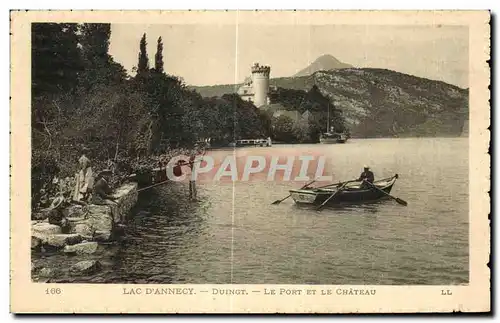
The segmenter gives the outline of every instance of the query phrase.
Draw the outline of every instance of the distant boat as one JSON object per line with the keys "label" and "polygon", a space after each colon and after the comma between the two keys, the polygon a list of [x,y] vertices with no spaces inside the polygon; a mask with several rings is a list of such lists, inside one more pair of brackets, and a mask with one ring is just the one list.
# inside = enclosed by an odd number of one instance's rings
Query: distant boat
{"label": "distant boat", "polygon": [[334,132],[334,128],[330,126],[330,109],[329,105],[328,105],[327,130],[326,132],[321,134],[320,137],[320,143],[325,144],[331,144],[344,143],[346,142],[348,138],[346,134],[344,133],[340,133]]}
{"label": "distant boat", "polygon": [[327,132],[320,135],[320,143],[324,144],[328,144],[345,143],[347,140],[347,135],[343,133],[333,133]]}
{"label": "distant boat", "polygon": [[272,142],[270,137],[266,138],[268,139],[243,139],[237,140],[229,145],[232,147],[253,146],[267,147],[271,147],[272,146]]}

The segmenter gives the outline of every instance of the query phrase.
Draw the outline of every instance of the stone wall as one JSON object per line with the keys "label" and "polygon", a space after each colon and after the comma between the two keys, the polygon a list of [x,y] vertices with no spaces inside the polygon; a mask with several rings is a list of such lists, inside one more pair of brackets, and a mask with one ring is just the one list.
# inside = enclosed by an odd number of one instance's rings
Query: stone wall
{"label": "stone wall", "polygon": [[128,183],[116,189],[114,195],[118,197],[116,205],[95,205],[91,204],[84,207],[76,205],[72,206],[67,217],[71,224],[73,233],[85,234],[89,232],[95,232],[102,233],[107,232],[111,233],[116,224],[125,222],[125,217],[138,200],[137,183]]}
{"label": "stone wall", "polygon": [[136,203],[138,198],[137,183],[127,183],[116,189],[114,195],[118,197],[116,205],[72,205],[64,209],[62,212],[68,224],[65,228],[49,223],[48,219],[32,221],[32,249],[38,249],[42,248],[57,249],[84,242],[102,242],[112,240],[112,233],[118,224],[123,224],[126,220],[127,215]]}

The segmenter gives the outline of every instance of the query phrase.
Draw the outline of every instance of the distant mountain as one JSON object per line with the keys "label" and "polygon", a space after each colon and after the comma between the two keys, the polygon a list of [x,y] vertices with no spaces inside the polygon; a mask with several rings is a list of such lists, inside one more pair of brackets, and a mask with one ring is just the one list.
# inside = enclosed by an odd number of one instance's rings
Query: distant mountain
{"label": "distant mountain", "polygon": [[319,71],[329,71],[339,69],[348,68],[352,68],[353,66],[342,62],[338,60],[338,59],[331,55],[326,54],[319,57],[312,63],[307,67],[303,69],[294,75],[294,77],[298,77],[311,75]]}
{"label": "distant mountain", "polygon": [[203,86],[188,86],[188,88],[195,90],[199,93],[204,97],[219,97],[225,94],[236,93],[238,88],[244,84],[242,83],[236,85],[232,84],[219,85]]}
{"label": "distant mountain", "polygon": [[[468,90],[449,84],[384,69],[364,68],[346,68],[329,71],[320,71],[308,76],[277,78],[269,80],[271,85],[284,88],[304,90],[309,90],[315,83],[322,93],[330,96],[333,103],[336,107],[342,110],[353,137],[379,137],[440,136],[455,136],[466,135],[468,130]],[[237,87],[233,85],[219,85],[207,87],[193,87],[203,96],[220,96],[226,93],[233,93]]]}

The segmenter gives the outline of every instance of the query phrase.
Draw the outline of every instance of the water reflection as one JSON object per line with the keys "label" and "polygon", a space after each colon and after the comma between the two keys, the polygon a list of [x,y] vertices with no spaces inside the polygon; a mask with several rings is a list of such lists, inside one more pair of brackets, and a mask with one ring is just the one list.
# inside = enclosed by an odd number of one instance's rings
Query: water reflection
{"label": "water reflection", "polygon": [[318,210],[318,205],[302,204],[294,204],[294,208],[301,210],[306,210],[311,212],[315,211],[319,213],[320,211],[329,214],[329,211],[344,211],[341,213],[352,211],[358,211],[353,213],[353,215],[363,215],[363,211],[364,212],[375,214],[379,212],[379,206],[388,203],[393,202],[386,199],[380,199],[382,200],[359,202],[346,203],[332,204],[328,204],[321,208],[321,210]]}
{"label": "water reflection", "polygon": [[[409,202],[408,207],[402,206],[390,199],[368,203],[328,206],[318,212],[312,207],[296,205],[291,198],[275,206],[270,203],[288,195],[294,184],[259,181],[231,185],[216,183],[201,183],[198,188],[200,202],[189,201],[187,183],[173,183],[143,192],[130,218],[122,243],[101,247],[95,256],[104,264],[102,272],[91,277],[70,277],[65,270],[56,280],[71,282],[117,283],[278,284],[423,284],[446,285],[467,283],[469,262],[468,245],[468,159],[467,139],[410,139],[406,140],[381,139],[377,140],[358,140],[346,145],[306,145],[293,148],[306,150],[319,149],[333,161],[331,172],[340,180],[350,178],[360,170],[353,160],[366,160],[376,170],[376,176],[389,176],[397,172],[401,175],[391,194]],[[51,266],[65,268],[84,258],[69,258],[65,255],[57,254],[41,261]],[[417,150],[419,158],[414,158]]]}
{"label": "water reflection", "polygon": [[119,270],[113,274],[114,279],[125,280],[132,283],[138,283],[144,280],[148,282],[169,283],[176,275],[176,269],[178,265],[178,260],[183,254],[183,250],[188,250],[193,242],[197,240],[203,233],[205,227],[204,220],[207,208],[203,206],[203,199],[199,202],[189,201],[185,194],[183,184],[174,183],[140,193],[139,201],[131,214],[128,225],[125,231],[125,236],[113,258],[113,268]]}

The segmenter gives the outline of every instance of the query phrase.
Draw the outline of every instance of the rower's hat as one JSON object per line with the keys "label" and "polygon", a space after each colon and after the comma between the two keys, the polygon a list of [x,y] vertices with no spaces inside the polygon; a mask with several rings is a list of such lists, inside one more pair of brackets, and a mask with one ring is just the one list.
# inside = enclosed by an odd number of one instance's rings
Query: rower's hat
{"label": "rower's hat", "polygon": [[365,164],[364,167],[365,169],[369,169],[369,166]]}

